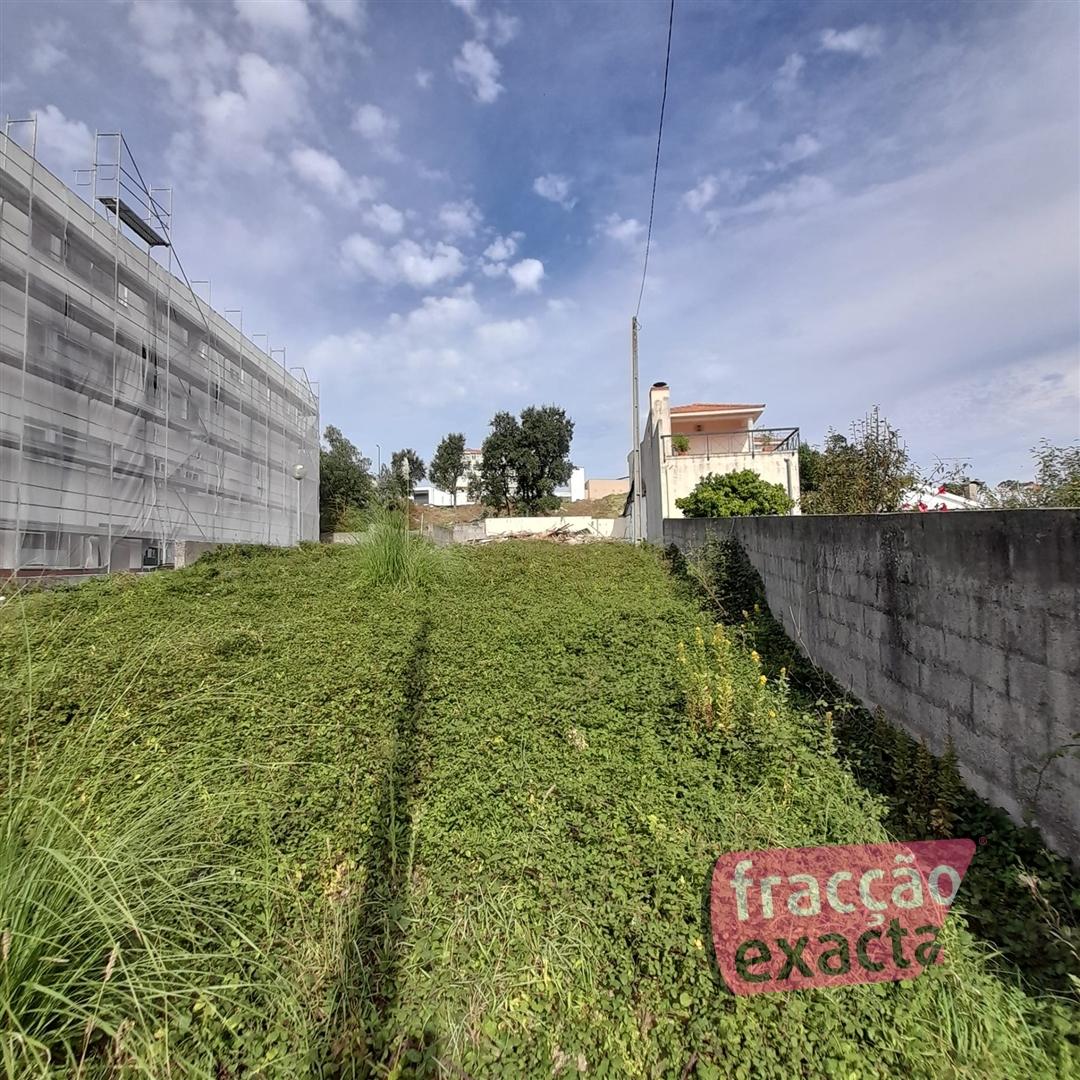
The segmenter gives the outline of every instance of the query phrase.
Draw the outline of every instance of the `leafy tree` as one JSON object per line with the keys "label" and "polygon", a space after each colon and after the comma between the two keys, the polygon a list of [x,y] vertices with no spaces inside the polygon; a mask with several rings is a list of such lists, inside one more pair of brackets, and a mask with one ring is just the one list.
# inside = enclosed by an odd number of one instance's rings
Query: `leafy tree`
{"label": "leafy tree", "polygon": [[790,511],[794,504],[782,485],[765,481],[753,470],[745,470],[723,474],[710,474],[701,479],[689,495],[676,500],[676,505],[686,517],[756,516],[774,514],[784,514]]}
{"label": "leafy tree", "polygon": [[849,439],[830,429],[820,461],[820,471],[814,479],[816,486],[801,497],[803,512],[823,514],[863,514],[893,512],[900,508],[902,497],[916,480],[916,473],[899,432],[883,417],[876,405],[865,418],[852,423]]}
{"label": "leafy tree", "polygon": [[508,515],[513,514],[512,499],[514,494],[521,443],[521,431],[517,418],[507,412],[499,412],[493,418],[490,425],[491,431],[482,444],[482,458],[480,467],[470,482],[470,496],[493,508],[506,510]]}
{"label": "leafy tree", "polygon": [[529,513],[543,513],[559,507],[559,501],[554,494],[554,488],[569,481],[573,471],[569,455],[574,425],[563,409],[553,405],[539,407],[528,407],[522,411],[520,422],[520,446],[516,476],[517,497],[522,508]]}
{"label": "leafy tree", "polygon": [[364,508],[373,498],[374,490],[370,459],[363,457],[357,447],[334,426],[328,426],[324,433],[325,446],[320,448],[320,485],[319,496],[321,532],[331,532],[335,530],[343,513],[351,507]]}
{"label": "leafy tree", "polygon": [[416,484],[426,476],[426,467],[424,462],[411,447],[394,452],[391,458],[391,468],[393,473],[402,477],[406,497],[410,497]]}
{"label": "leafy tree", "polygon": [[433,484],[452,495],[454,507],[456,503],[458,482],[464,471],[465,436],[461,433],[452,433],[445,436],[438,446],[430,464],[429,477]]}
{"label": "leafy tree", "polygon": [[1025,488],[1018,484],[1012,498],[1007,505],[1037,507],[1080,507],[1080,443],[1056,447],[1044,438],[1032,451],[1036,466],[1034,484]]}
{"label": "leafy tree", "polygon": [[524,408],[519,419],[507,412],[498,412],[491,422],[491,430],[482,447],[482,465],[469,490],[485,504],[508,512],[543,513],[559,508],[560,502],[554,494],[555,487],[568,481],[574,468],[568,457],[573,433],[573,423],[562,408],[550,406]]}
{"label": "leafy tree", "polygon": [[823,452],[807,443],[800,442],[798,454],[800,491],[803,496],[819,489],[823,467]]}
{"label": "leafy tree", "polygon": [[381,506],[391,509],[402,505],[408,497],[407,482],[403,471],[393,469],[388,465],[383,465],[380,469],[375,485],[375,493],[377,501]]}

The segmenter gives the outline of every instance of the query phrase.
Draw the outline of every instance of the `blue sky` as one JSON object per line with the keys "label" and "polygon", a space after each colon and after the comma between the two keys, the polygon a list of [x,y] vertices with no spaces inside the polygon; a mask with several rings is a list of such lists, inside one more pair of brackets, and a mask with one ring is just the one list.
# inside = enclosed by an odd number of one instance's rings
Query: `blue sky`
{"label": "blue sky", "polygon": [[[576,420],[572,458],[594,476],[623,475],[629,439],[628,334],[640,279],[663,65],[667,3],[361,2],[357,0],[221,0],[211,3],[5,1],[0,7],[2,112],[40,115],[39,154],[66,181],[89,163],[92,132],[122,128],[148,180],[175,186],[174,241],[191,277],[211,280],[216,308],[243,308],[245,331],[264,331],[320,384],[323,422],[337,424],[370,456],[409,444],[428,458],[441,435],[461,429],[478,446],[494,411],[555,401]],[[797,426],[813,442],[879,403],[922,463],[961,457],[986,481],[1031,475],[1029,448],[1043,435],[1060,444],[1080,436],[1080,10],[1074,3],[677,3],[669,91],[648,285],[641,313],[641,384],[667,380],[674,401],[765,401],[763,424]]]}

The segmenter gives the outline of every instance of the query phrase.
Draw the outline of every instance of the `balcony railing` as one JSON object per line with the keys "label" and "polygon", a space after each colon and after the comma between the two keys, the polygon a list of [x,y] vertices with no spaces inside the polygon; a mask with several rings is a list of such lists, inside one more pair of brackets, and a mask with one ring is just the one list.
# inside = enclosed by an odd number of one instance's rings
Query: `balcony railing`
{"label": "balcony railing", "polygon": [[[681,456],[712,457],[743,455],[753,457],[781,453],[797,453],[799,446],[799,428],[758,428],[742,432],[705,434],[701,433],[676,434],[662,437],[664,459]],[[684,439],[688,449],[681,451],[677,448]]]}

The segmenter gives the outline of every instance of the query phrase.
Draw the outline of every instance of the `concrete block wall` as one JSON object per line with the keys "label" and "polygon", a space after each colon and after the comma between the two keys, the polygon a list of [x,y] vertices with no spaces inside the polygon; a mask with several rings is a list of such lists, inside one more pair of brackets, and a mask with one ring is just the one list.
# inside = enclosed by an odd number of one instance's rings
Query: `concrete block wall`
{"label": "concrete block wall", "polygon": [[811,658],[870,708],[881,707],[888,718],[940,754],[951,736],[966,783],[1019,822],[1032,803],[1040,768],[1044,771],[1034,820],[1051,847],[1080,861],[1080,760],[1069,753],[1051,760],[1053,753],[1080,737],[1080,510],[1016,510],[855,516],[820,516],[665,520],[663,537],[686,551],[700,546],[708,535],[737,538],[762,577],[771,610]]}

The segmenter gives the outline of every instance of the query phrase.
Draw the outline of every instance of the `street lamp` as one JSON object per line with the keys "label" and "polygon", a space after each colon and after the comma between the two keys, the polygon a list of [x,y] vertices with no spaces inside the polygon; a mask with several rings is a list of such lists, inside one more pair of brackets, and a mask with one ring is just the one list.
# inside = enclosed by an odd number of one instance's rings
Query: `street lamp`
{"label": "street lamp", "polygon": [[381,472],[381,448],[380,444],[376,443],[377,451],[377,474]]}
{"label": "street lamp", "polygon": [[302,464],[297,464],[293,466],[292,473],[297,482],[297,507],[296,524],[297,544],[301,543],[302,537],[301,509],[302,505],[301,492],[302,482],[306,474],[306,467]]}

